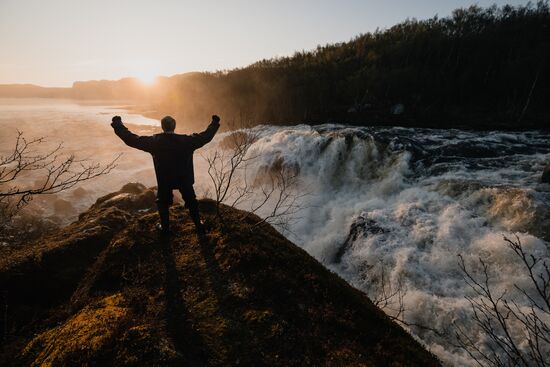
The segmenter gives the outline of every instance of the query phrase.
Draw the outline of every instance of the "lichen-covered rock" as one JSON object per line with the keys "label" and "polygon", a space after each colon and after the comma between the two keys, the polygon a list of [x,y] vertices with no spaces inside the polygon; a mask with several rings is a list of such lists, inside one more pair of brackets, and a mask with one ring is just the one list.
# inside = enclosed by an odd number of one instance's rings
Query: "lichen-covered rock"
{"label": "lichen-covered rock", "polygon": [[123,297],[118,293],[104,298],[85,307],[63,323],[41,332],[32,339],[21,352],[22,359],[30,355],[29,361],[31,366],[45,366],[66,365],[68,361],[83,360],[90,359],[100,351],[111,344],[129,309],[124,303]]}
{"label": "lichen-covered rock", "polygon": [[139,183],[130,183],[125,185],[118,191],[104,196],[98,199],[94,205],[89,210],[94,210],[107,207],[116,207],[122,210],[133,212],[147,210],[156,208],[155,205],[156,195],[154,190],[146,188],[145,186]]}

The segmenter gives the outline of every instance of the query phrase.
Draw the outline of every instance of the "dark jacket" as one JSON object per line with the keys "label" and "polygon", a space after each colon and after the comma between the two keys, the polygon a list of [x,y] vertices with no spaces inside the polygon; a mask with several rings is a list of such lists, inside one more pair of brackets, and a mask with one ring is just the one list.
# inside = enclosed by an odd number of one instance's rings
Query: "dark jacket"
{"label": "dark jacket", "polygon": [[177,188],[194,183],[193,152],[212,140],[219,127],[219,122],[212,121],[205,131],[189,135],[183,135],[172,133],[161,133],[150,136],[139,136],[131,132],[124,126],[122,122],[114,122],[110,125],[114,128],[115,133],[123,140],[126,145],[151,153],[153,158],[158,187],[164,187]]}

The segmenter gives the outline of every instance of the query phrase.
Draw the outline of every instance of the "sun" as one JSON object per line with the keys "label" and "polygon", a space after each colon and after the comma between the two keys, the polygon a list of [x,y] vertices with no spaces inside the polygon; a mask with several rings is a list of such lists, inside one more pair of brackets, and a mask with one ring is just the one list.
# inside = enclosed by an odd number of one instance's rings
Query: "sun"
{"label": "sun", "polygon": [[147,86],[151,86],[156,84],[158,76],[161,74],[161,66],[158,62],[151,60],[135,60],[123,65],[127,75],[131,76],[139,80],[143,85]]}
{"label": "sun", "polygon": [[146,85],[151,85],[155,84],[156,80],[157,80],[158,76],[156,73],[151,71],[144,70],[139,72],[135,75],[137,79],[141,82]]}

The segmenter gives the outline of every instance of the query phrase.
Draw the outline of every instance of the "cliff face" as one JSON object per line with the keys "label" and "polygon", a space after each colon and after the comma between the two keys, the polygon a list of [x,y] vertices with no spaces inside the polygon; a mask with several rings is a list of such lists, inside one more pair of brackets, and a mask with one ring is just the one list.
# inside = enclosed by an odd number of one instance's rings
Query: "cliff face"
{"label": "cliff face", "polygon": [[439,363],[403,330],[393,323],[360,292],[354,289],[268,225],[251,227],[259,218],[224,206],[223,227],[216,218],[213,201],[201,201],[200,206],[207,223],[208,233],[204,238],[198,238],[184,208],[176,205],[171,212],[176,234],[169,239],[160,239],[155,231],[154,193],[133,183],[117,193],[102,198],[75,222],[56,234],[12,253],[0,260],[0,287],[6,312],[3,318],[3,337],[0,352],[0,365],[182,365],[201,366],[254,365],[298,365],[433,366]]}

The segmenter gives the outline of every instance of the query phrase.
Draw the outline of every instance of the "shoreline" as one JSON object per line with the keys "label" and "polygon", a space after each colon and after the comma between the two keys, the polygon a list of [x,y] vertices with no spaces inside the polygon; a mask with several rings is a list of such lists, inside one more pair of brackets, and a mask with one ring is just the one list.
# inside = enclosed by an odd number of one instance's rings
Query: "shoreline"
{"label": "shoreline", "polygon": [[[438,118],[432,117],[421,120],[404,115],[381,115],[379,116],[367,116],[351,118],[347,117],[335,118],[331,117],[300,120],[289,122],[276,121],[268,122],[253,122],[252,126],[264,125],[279,126],[293,126],[303,124],[312,126],[328,124],[334,124],[346,126],[381,128],[393,127],[400,128],[410,128],[444,130],[451,129],[466,131],[486,132],[495,131],[519,132],[532,131],[550,131],[550,117],[544,127],[540,122],[528,121],[521,122],[519,127],[514,123],[491,123],[495,118],[472,118],[467,122],[457,122],[459,119],[453,118],[443,126],[436,122],[445,120],[445,117]],[[159,112],[154,104],[130,100],[88,99],[45,97],[19,97],[15,96],[9,97],[1,96],[0,101],[2,107],[2,100],[23,101],[28,100],[44,102],[53,101],[74,103],[81,106],[96,106],[125,111],[129,113],[158,121],[167,114]],[[195,119],[188,122],[184,119],[185,125],[192,127],[200,123]]]}

